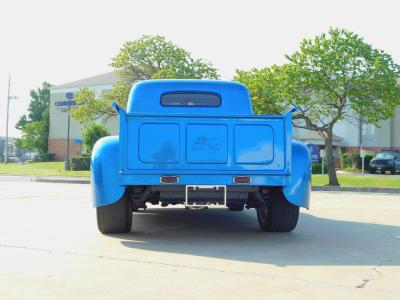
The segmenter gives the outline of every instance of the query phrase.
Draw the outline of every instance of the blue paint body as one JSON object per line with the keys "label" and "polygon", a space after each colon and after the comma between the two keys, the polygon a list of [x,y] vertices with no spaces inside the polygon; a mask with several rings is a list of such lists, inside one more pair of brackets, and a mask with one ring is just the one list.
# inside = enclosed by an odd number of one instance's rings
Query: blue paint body
{"label": "blue paint body", "polygon": [[[138,83],[131,90],[126,111],[116,105],[120,120],[120,137],[107,137],[98,141],[93,151],[91,162],[92,172],[93,202],[96,207],[115,203],[123,194],[127,185],[160,185],[160,175],[179,175],[179,185],[233,185],[233,176],[238,175],[251,176],[252,180],[250,185],[282,187],[285,196],[292,204],[308,208],[311,172],[310,156],[307,148],[302,144],[292,140],[292,110],[284,115],[253,115],[248,89],[241,84],[232,82],[200,80],[151,80]],[[162,106],[160,100],[161,94],[172,92],[205,92],[220,94],[222,101],[219,107]]]}

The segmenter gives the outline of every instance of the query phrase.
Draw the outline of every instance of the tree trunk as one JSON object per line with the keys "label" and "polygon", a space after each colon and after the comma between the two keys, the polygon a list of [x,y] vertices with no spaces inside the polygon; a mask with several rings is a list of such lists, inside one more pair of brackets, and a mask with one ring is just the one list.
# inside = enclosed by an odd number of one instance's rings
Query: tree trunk
{"label": "tree trunk", "polygon": [[339,184],[336,173],[335,166],[335,162],[333,150],[333,129],[329,128],[326,133],[325,140],[325,157],[326,161],[329,180],[328,186],[339,186]]}

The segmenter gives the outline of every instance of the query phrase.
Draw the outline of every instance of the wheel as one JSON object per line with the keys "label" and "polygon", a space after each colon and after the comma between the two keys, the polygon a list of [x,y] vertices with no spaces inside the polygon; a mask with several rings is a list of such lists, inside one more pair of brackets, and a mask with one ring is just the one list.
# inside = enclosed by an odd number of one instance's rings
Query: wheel
{"label": "wheel", "polygon": [[243,211],[244,207],[244,205],[242,204],[230,204],[229,206],[228,204],[228,209],[231,211]]}
{"label": "wheel", "polygon": [[295,229],[298,221],[299,215],[299,207],[292,204],[288,202],[282,192],[283,191],[273,191],[271,195],[271,201],[267,202],[261,207],[257,208],[257,217],[259,225],[261,230],[265,232],[289,232]]}
{"label": "wheel", "polygon": [[369,171],[370,174],[375,174],[376,172],[377,171],[373,168],[370,168]]}
{"label": "wheel", "polygon": [[131,202],[128,194],[124,194],[117,202],[106,206],[96,208],[97,218],[97,223],[99,231],[104,234],[113,233],[125,233],[131,231],[132,223],[132,215]]}
{"label": "wheel", "polygon": [[381,174],[385,175],[386,174],[386,170],[384,169],[382,169],[381,172]]}
{"label": "wheel", "polygon": [[393,175],[396,175],[396,168],[393,168],[391,171],[392,176]]}

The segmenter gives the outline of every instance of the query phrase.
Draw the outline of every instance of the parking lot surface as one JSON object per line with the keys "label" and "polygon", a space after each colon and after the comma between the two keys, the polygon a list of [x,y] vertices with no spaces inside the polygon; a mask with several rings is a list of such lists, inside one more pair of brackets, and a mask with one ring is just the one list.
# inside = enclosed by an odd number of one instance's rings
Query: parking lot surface
{"label": "parking lot surface", "polygon": [[0,182],[0,299],[242,299],[400,299],[400,195],[313,192],[310,211],[302,210],[298,227],[294,232],[282,234],[263,233],[259,231],[254,210],[233,213],[223,209],[191,211],[178,207],[167,208],[151,207],[144,212],[134,214],[133,232],[129,234],[104,236],[98,233],[95,222],[95,213],[90,204],[90,185],[39,183],[9,180]]}

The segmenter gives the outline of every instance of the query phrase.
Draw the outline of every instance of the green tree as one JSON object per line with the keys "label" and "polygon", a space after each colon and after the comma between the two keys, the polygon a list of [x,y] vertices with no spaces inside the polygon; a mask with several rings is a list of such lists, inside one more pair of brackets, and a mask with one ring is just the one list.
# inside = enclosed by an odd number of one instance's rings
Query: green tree
{"label": "green tree", "polygon": [[94,121],[100,117],[116,115],[111,106],[112,101],[116,101],[121,107],[126,107],[126,103],[130,89],[134,83],[141,80],[154,79],[169,79],[173,78],[186,79],[218,79],[219,76],[216,69],[209,63],[201,59],[194,59],[189,52],[160,36],[150,36],[146,35],[137,40],[124,43],[118,54],[112,60],[111,65],[115,70],[120,79],[113,87],[112,91],[97,95],[85,87],[81,92],[77,94],[75,99],[78,105],[72,112],[72,117],[81,121]]}
{"label": "green tree", "polygon": [[110,134],[106,127],[100,124],[92,124],[90,125],[89,125],[84,128],[83,137],[83,143],[86,147],[86,152],[90,155],[96,142],[101,138],[107,136],[111,135]]}
{"label": "green tree", "polygon": [[[397,81],[400,76],[400,66],[395,63],[390,55],[381,50],[374,48],[355,33],[345,30],[331,28],[328,33],[317,36],[313,39],[304,39],[301,43],[299,51],[286,56],[289,62],[282,66],[253,71],[257,75],[270,72],[274,74],[273,80],[264,80],[262,76],[263,89],[269,90],[277,102],[282,106],[295,105],[299,107],[300,111],[296,116],[295,126],[318,132],[325,142],[327,167],[329,178],[329,185],[339,185],[336,175],[332,141],[334,125],[340,120],[360,117],[366,122],[379,126],[380,121],[393,116],[395,109],[400,103],[400,88]],[[272,101],[268,97],[264,97],[266,102]]]}
{"label": "green tree", "polygon": [[279,77],[280,67],[275,65],[270,68],[258,69],[253,69],[250,71],[236,70],[236,74],[234,80],[245,84],[250,91],[253,105],[253,109],[256,114],[279,114],[283,112],[286,104],[284,101],[276,101],[281,98],[279,87]]}
{"label": "green tree", "polygon": [[44,120],[40,121],[30,122],[24,126],[23,131],[22,137],[16,141],[16,145],[21,148],[24,149],[34,150],[38,152],[40,160],[44,159],[46,157],[48,140],[48,122]]}
{"label": "green tree", "polygon": [[219,77],[216,70],[208,63],[200,59],[194,59],[189,52],[167,40],[161,36],[150,36],[146,35],[137,40],[126,42],[120,50],[120,51],[112,60],[111,66],[114,67],[124,80],[133,83],[139,80],[143,80],[155,78],[179,78],[198,79],[209,78],[216,79]]}
{"label": "green tree", "polygon": [[49,120],[50,88],[51,84],[44,82],[41,87],[36,90],[31,90],[30,93],[31,98],[28,109],[28,114],[21,116],[15,127],[23,132],[21,138],[16,141],[17,146],[23,149],[33,150],[38,152],[40,159],[45,159],[48,148]]}
{"label": "green tree", "polygon": [[26,115],[24,115],[26,114],[22,115],[18,121],[15,126],[16,129],[21,130],[22,130],[24,126],[28,123],[28,119]]}

